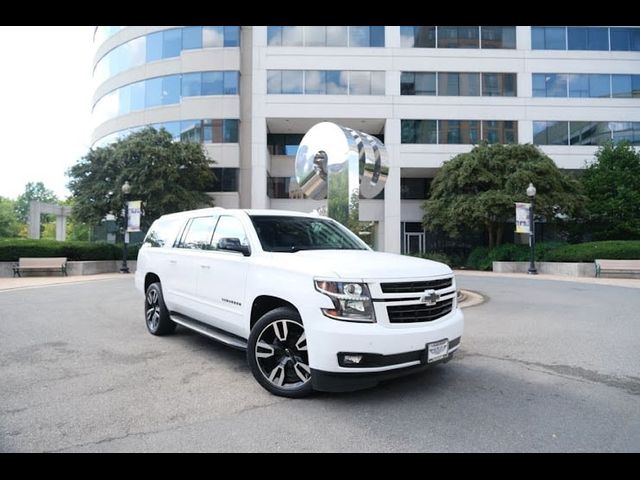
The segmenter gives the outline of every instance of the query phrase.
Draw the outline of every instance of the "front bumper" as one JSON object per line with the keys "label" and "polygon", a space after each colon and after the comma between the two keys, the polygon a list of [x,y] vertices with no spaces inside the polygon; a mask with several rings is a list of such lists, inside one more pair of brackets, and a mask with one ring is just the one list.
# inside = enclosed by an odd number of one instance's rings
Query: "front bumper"
{"label": "front bumper", "polygon": [[[427,344],[447,339],[452,343],[450,349],[458,348],[452,341],[463,336],[464,318],[462,311],[457,308],[450,314],[438,320],[424,323],[392,325],[388,323],[356,323],[336,321],[324,318],[314,322],[306,322],[307,339],[311,369],[323,372],[338,373],[376,373],[421,365],[421,357],[410,355],[425,350]],[[390,356],[393,361],[381,363],[377,366],[365,367],[344,367],[339,364],[338,354],[342,352],[361,353],[377,355],[388,361]]]}
{"label": "front bumper", "polygon": [[435,365],[448,362],[454,354],[457,349],[450,352],[447,357],[441,360],[427,364],[423,361],[416,365],[390,370],[375,372],[333,372],[311,369],[311,381],[314,390],[330,392],[349,392],[373,387],[383,381],[408,375],[421,372]]}

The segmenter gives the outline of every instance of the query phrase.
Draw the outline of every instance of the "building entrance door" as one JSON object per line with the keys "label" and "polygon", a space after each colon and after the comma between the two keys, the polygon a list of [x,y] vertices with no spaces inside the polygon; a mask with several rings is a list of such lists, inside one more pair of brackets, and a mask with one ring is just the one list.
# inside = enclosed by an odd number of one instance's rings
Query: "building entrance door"
{"label": "building entrance door", "polygon": [[425,236],[424,232],[405,232],[404,241],[404,252],[408,254],[421,254],[425,252]]}

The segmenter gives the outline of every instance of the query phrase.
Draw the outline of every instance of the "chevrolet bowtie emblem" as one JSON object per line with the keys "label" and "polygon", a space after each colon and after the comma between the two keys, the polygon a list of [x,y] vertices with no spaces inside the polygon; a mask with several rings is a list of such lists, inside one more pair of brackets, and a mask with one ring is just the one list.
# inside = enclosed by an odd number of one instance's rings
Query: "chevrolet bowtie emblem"
{"label": "chevrolet bowtie emblem", "polygon": [[419,299],[420,303],[424,303],[428,306],[432,306],[436,304],[440,298],[440,294],[436,292],[437,291],[430,289],[432,290],[425,290],[422,297]]}

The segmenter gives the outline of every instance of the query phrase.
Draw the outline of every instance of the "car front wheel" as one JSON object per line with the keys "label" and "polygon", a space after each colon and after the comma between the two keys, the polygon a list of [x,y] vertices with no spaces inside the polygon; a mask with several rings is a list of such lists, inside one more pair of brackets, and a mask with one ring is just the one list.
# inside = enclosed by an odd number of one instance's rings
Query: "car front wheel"
{"label": "car front wheel", "polygon": [[170,319],[169,314],[163,299],[161,284],[158,282],[148,285],[145,296],[145,317],[147,329],[151,334],[159,336],[172,333],[176,329],[176,324]]}
{"label": "car front wheel", "polygon": [[312,390],[311,377],[305,331],[300,315],[296,311],[286,307],[282,307],[267,313],[255,324],[249,337],[247,352],[247,359],[252,372],[257,381],[267,390],[275,395],[293,398],[298,398],[310,394]]}

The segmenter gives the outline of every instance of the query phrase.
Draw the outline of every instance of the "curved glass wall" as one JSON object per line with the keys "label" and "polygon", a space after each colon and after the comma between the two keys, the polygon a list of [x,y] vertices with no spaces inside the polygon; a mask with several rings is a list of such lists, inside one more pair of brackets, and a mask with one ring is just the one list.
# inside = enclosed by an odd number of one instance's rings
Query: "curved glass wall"
{"label": "curved glass wall", "polygon": [[164,122],[134,127],[118,131],[103,137],[94,143],[93,148],[103,147],[118,140],[126,137],[130,134],[149,126],[159,130],[163,128],[169,132],[175,141],[186,141],[198,143],[212,144],[231,143],[238,143],[239,133],[239,119],[202,119],[200,120],[188,120]]}
{"label": "curved glass wall", "polygon": [[123,26],[97,26],[94,32],[94,43],[99,44],[103,43],[105,41],[116,33],[126,27]]}
{"label": "curved glass wall", "polygon": [[93,116],[94,126],[114,117],[136,111],[157,106],[176,104],[181,102],[182,97],[195,96],[222,95],[237,95],[239,90],[239,71],[206,71],[157,77],[126,85],[110,92],[99,99],[93,107]]}
{"label": "curved glass wall", "polygon": [[238,47],[240,40],[240,26],[192,26],[159,31],[136,38],[113,49],[103,56],[96,65],[94,72],[94,80],[99,83],[125,70],[154,61],[179,56],[185,50],[219,47]]}
{"label": "curved glass wall", "polygon": [[317,47],[385,47],[385,26],[267,26],[267,45],[272,46],[294,46]]}

